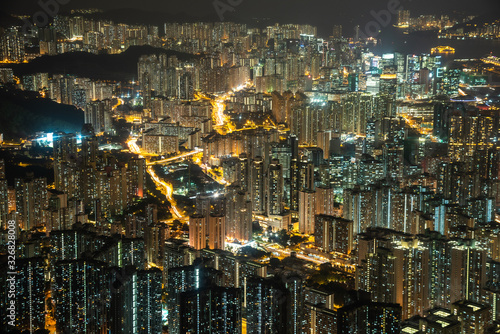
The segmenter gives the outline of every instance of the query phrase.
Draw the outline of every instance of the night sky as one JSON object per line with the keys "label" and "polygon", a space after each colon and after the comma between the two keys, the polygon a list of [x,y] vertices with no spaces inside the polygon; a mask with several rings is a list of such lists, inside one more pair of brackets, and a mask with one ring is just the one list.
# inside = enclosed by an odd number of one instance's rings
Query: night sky
{"label": "night sky", "polygon": [[[329,33],[333,24],[341,24],[350,29],[358,24],[363,25],[372,19],[369,11],[379,11],[387,8],[388,2],[397,0],[353,0],[349,1],[333,0],[216,0],[222,3],[231,3],[235,4],[233,12],[224,12],[224,21],[246,21],[250,22],[255,18],[269,18],[268,23],[280,22],[299,23],[308,23],[318,26],[321,33]],[[152,11],[157,15],[164,12],[166,17],[174,16],[184,13],[183,17],[218,19],[218,15],[214,7],[214,0],[139,0],[59,0],[68,4],[61,5],[61,13],[77,8],[88,8],[92,7],[106,10],[124,8],[131,8]],[[410,15],[451,13],[456,10],[473,14],[485,14],[495,17],[500,17],[500,0],[453,1],[449,0],[400,0],[402,7],[412,10]],[[2,0],[2,10],[11,13],[19,13],[32,14],[39,10],[38,0]]]}

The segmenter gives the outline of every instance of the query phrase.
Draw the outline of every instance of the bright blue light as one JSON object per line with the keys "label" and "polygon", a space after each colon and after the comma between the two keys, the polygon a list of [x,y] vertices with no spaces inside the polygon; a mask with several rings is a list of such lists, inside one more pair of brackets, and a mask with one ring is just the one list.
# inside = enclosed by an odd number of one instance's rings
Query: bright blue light
{"label": "bright blue light", "polygon": [[162,321],[164,325],[167,325],[168,323],[168,310],[166,308],[162,308]]}

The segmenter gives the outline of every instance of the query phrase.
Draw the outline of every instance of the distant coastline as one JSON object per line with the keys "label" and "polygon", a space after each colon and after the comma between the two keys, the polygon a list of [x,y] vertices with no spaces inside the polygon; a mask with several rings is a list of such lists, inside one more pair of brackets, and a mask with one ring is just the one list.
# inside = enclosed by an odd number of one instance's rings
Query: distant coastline
{"label": "distant coastline", "polygon": [[431,49],[439,45],[446,45],[455,49],[455,54],[446,55],[454,59],[465,59],[480,58],[491,53],[500,57],[500,40],[470,39],[462,40],[437,38],[436,31],[424,31],[412,32],[406,35],[402,30],[392,27],[386,27],[377,38],[381,41],[375,46],[370,47],[370,50],[375,53],[381,53],[400,52],[406,54],[413,54],[431,53]]}

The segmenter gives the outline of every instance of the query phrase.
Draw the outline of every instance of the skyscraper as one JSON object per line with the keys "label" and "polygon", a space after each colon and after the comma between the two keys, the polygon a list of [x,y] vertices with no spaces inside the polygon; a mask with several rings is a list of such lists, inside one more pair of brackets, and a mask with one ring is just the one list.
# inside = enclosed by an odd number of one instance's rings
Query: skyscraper
{"label": "skyscraper", "polygon": [[333,31],[332,36],[334,39],[341,39],[342,37],[342,25],[334,25],[333,27]]}
{"label": "skyscraper", "polygon": [[253,276],[248,278],[246,289],[246,310],[245,315],[247,326],[247,333],[251,334],[262,333],[285,333],[287,329],[287,324],[286,320],[287,314],[287,295],[286,290],[279,280],[277,281],[270,278],[264,278]]}
{"label": "skyscraper", "polygon": [[15,179],[16,203],[16,209],[21,215],[24,229],[28,230],[40,224],[40,218],[42,215],[42,211],[47,205],[47,182],[45,178],[27,178],[23,179]]}
{"label": "skyscraper", "polygon": [[268,215],[280,215],[283,211],[283,195],[284,191],[283,178],[283,173],[282,166],[277,159],[273,159],[268,168],[266,190],[266,211]]}
{"label": "skyscraper", "polygon": [[397,21],[397,26],[401,28],[408,28],[410,24],[410,12],[409,10],[405,10],[401,9],[396,13],[398,14]]}
{"label": "skyscraper", "polygon": [[226,217],[225,221],[226,229],[226,237],[239,240],[251,240],[252,236],[252,202],[248,198],[248,194],[242,191],[240,186],[227,186],[226,203]]}
{"label": "skyscraper", "polygon": [[[174,268],[169,270],[167,292],[169,297],[167,301],[167,307],[169,315],[169,333],[177,334],[178,333],[185,333],[192,326],[197,326],[193,323],[195,315],[198,315],[198,319],[204,315],[198,313],[206,313],[205,317],[211,316],[210,312],[202,312],[211,305],[206,305],[207,301],[207,293],[209,297],[210,292],[203,293],[205,287],[216,285],[221,281],[221,274],[217,270],[210,268],[206,268],[200,263],[196,261],[193,265]],[[197,292],[201,289],[200,299],[203,295],[204,304],[196,303]],[[184,299],[181,293],[193,291],[195,300],[192,299],[193,294],[189,295]],[[192,319],[187,321],[181,318],[188,316],[185,312],[188,312]],[[205,329],[210,327],[204,324]]]}
{"label": "skyscraper", "polygon": [[354,238],[353,233],[353,222],[345,219],[327,215],[315,215],[315,222],[314,234],[315,238],[315,245],[326,252],[337,252],[349,255],[353,248],[354,243],[353,242]]}
{"label": "skyscraper", "polygon": [[314,234],[314,220],[316,208],[316,195],[315,191],[309,190],[304,190],[299,192],[299,232],[307,234]]}
{"label": "skyscraper", "polygon": [[338,333],[359,333],[394,334],[399,333],[399,324],[401,320],[401,308],[398,304],[384,303],[378,303],[362,301],[344,307],[339,310],[338,319]]}
{"label": "skyscraper", "polygon": [[122,333],[131,333],[156,334],[162,332],[162,288],[161,277],[162,273],[159,269],[155,268],[150,270],[142,270],[130,272],[124,277],[125,281],[119,291],[123,296],[123,301],[121,314],[123,315],[121,321],[123,325],[123,329]]}
{"label": "skyscraper", "polygon": [[57,320],[58,331],[81,332],[106,333],[106,325],[107,313],[109,309],[109,277],[104,263],[93,260],[78,259],[80,260],[65,260],[57,262],[54,269],[55,275],[54,297],[56,304],[55,314]]}
{"label": "skyscraper", "polygon": [[18,282],[16,291],[17,299],[17,325],[19,329],[33,332],[39,329],[45,329],[45,323],[45,264],[43,258],[39,257],[34,258],[18,259],[16,264],[19,268],[17,278]]}
{"label": "skyscraper", "polygon": [[207,243],[206,240],[207,231],[206,230],[207,225],[206,221],[207,219],[204,215],[197,214],[190,216],[189,221],[189,245],[196,249],[201,249],[205,248]]}
{"label": "skyscraper", "polygon": [[252,163],[251,176],[251,196],[253,207],[253,212],[260,214],[264,213],[265,208],[264,191],[265,193],[264,184],[264,160],[260,157],[256,157]]}
{"label": "skyscraper", "polygon": [[226,233],[226,221],[224,215],[211,214],[208,219],[208,247],[211,249],[225,249]]}
{"label": "skyscraper", "polygon": [[206,286],[201,288],[188,291],[182,292],[180,298],[180,312],[181,316],[180,323],[180,328],[182,333],[230,333],[241,334],[241,290],[236,288],[227,288],[215,286]]}

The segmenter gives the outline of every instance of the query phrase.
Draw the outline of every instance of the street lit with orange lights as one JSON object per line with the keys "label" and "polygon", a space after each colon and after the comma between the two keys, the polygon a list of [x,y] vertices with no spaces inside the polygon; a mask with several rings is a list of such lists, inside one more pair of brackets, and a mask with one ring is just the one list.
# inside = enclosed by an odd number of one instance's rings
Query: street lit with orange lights
{"label": "street lit with orange lights", "polygon": [[[172,214],[176,218],[182,218],[183,216],[177,207],[177,204],[173,196],[173,189],[172,184],[164,181],[160,179],[151,166],[148,166],[147,170],[152,179],[156,185],[166,197],[169,202],[171,207],[170,210]],[[144,157],[144,152],[143,154],[141,150],[137,143],[137,139],[132,138],[127,141],[127,143],[130,151],[136,154],[140,157]],[[170,161],[181,159],[198,152],[194,150],[194,153],[190,152],[187,154],[182,154],[182,155],[170,158]]]}
{"label": "street lit with orange lights", "polygon": [[147,165],[152,165],[169,163],[174,161],[186,158],[190,156],[192,156],[201,152],[203,151],[200,149],[195,149],[195,150],[177,155],[175,156],[164,159],[153,161],[148,162]]}
{"label": "street lit with orange lights", "polygon": [[[56,332],[56,321],[54,317],[54,304],[52,300],[52,290],[48,290],[45,294],[45,329],[48,330],[49,334],[55,334]],[[51,307],[49,307],[49,303],[51,303]]]}
{"label": "street lit with orange lights", "polygon": [[214,127],[219,134],[225,134],[233,132],[235,129],[235,125],[231,121],[229,116],[224,113],[226,106],[226,101],[230,98],[233,93],[243,90],[252,86],[252,84],[249,80],[248,82],[233,89],[232,90],[221,95],[216,96],[215,99],[208,96],[200,92],[195,93],[197,98],[209,100],[211,102],[213,110],[212,111],[212,118],[214,122]]}
{"label": "street lit with orange lights", "polygon": [[177,218],[182,218],[183,216],[177,207],[177,203],[173,197],[173,188],[172,184],[161,180],[155,172],[153,168],[154,167],[149,166],[147,169],[150,176],[155,183],[161,190],[164,195],[165,195],[171,206],[170,212]]}
{"label": "street lit with orange lights", "polygon": [[129,150],[133,153],[137,154],[141,157],[142,157],[141,150],[137,144],[137,139],[133,138],[127,141],[127,145],[129,146]]}
{"label": "street lit with orange lights", "polygon": [[410,127],[417,131],[418,133],[422,135],[427,136],[434,142],[439,142],[439,139],[431,134],[431,131],[424,131],[422,127],[410,117],[408,115],[404,114],[399,114],[405,121],[406,124]]}
{"label": "street lit with orange lights", "polygon": [[116,103],[113,107],[112,105],[112,110],[115,111],[117,107],[124,104],[124,103],[123,99],[119,98],[115,98],[117,99],[117,105]]}
{"label": "street lit with orange lights", "polygon": [[289,334],[465,332],[500,333],[500,48],[500,16],[488,3],[500,0],[415,2],[402,4],[344,1],[339,11],[337,2],[250,1],[240,5],[238,1],[136,1],[125,9],[122,1],[107,0],[90,8],[60,0],[26,1],[4,0],[0,17],[0,213],[5,312],[1,333],[151,333],[285,333]]}
{"label": "street lit with orange lights", "polygon": [[139,146],[137,144],[137,140],[136,138],[132,138],[127,141],[127,144],[131,152],[136,154],[140,156],[139,157],[143,158],[147,156],[151,157],[152,156],[157,156],[157,155],[149,153],[143,152]]}
{"label": "street lit with orange lights", "polygon": [[[201,163],[202,159],[195,156],[203,154],[203,150],[198,148],[192,151],[183,153],[175,156],[155,161],[151,161],[151,154],[144,153],[137,144],[137,139],[132,138],[127,141],[130,151],[147,160],[147,171],[158,188],[170,203],[170,211],[175,219],[187,221],[187,217],[180,211],[173,195],[174,190],[171,183],[161,179],[154,170],[153,165],[166,164],[182,159],[190,157],[196,158],[193,161],[200,166],[205,174],[221,185],[227,185],[221,170],[216,169]],[[277,126],[272,120],[268,120],[262,125],[257,125],[251,121],[247,121],[244,128],[236,129],[229,116],[225,114],[226,102],[234,92],[247,88],[248,84],[239,87],[231,91],[213,98],[199,92],[197,94],[197,98],[207,99],[211,101],[213,108],[212,114],[215,125],[214,127],[219,134],[224,135],[231,132],[255,129],[260,127],[267,128],[276,128]],[[270,252],[278,255],[283,258],[291,256],[293,251],[295,257],[313,264],[318,265],[325,263],[329,263],[346,272],[352,274],[356,269],[348,260],[336,258],[333,259],[318,255],[308,254],[301,250],[295,251],[289,248],[282,248],[273,243],[259,242],[260,246]],[[404,118],[409,123],[411,122],[412,127],[417,128],[410,118]]]}
{"label": "street lit with orange lights", "polygon": [[355,266],[351,264],[347,261],[343,259],[330,259],[323,256],[315,255],[310,255],[306,254],[301,250],[296,251],[286,248],[281,247],[274,243],[270,243],[259,241],[258,245],[269,252],[278,254],[282,258],[291,256],[292,252],[296,252],[294,254],[295,257],[305,261],[311,262],[317,265],[326,263],[330,263],[334,266],[340,268],[346,272],[351,274],[355,272]]}
{"label": "street lit with orange lights", "polygon": [[215,172],[211,167],[203,166],[201,166],[203,171],[210,177],[218,183],[222,185],[226,185],[228,181],[224,180],[223,175],[220,175]]}

